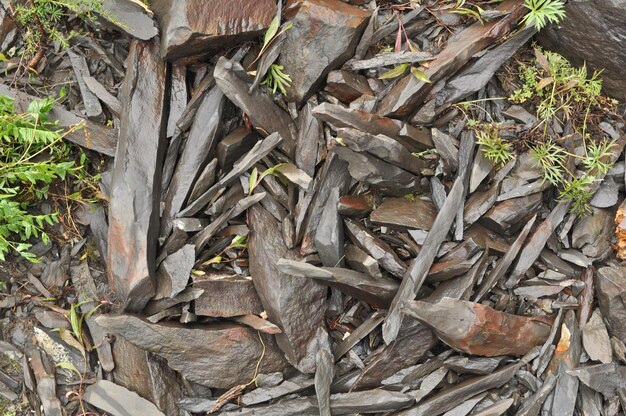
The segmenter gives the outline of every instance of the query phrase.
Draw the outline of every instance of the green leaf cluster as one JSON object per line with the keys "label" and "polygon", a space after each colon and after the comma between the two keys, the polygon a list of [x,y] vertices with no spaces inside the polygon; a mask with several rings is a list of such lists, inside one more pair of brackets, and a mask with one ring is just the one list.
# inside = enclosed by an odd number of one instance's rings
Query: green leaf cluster
{"label": "green leaf cluster", "polygon": [[566,16],[564,2],[560,0],[525,0],[523,6],[529,10],[522,20],[526,27],[534,26],[537,30],[541,30],[549,23],[559,24]]}
{"label": "green leaf cluster", "polygon": [[32,254],[27,251],[31,246],[27,241],[33,236],[47,243],[50,239],[44,230],[45,224],[51,225],[58,221],[58,214],[38,215],[30,213],[29,209],[39,201],[48,197],[49,187],[54,180],[64,179],[80,170],[70,158],[71,148],[62,141],[64,133],[57,124],[48,120],[48,115],[54,104],[54,100],[50,98],[34,101],[29,105],[26,113],[19,114],[14,110],[13,101],[10,97],[0,95],[0,260],[4,260],[7,253],[13,250],[32,261],[36,260]]}

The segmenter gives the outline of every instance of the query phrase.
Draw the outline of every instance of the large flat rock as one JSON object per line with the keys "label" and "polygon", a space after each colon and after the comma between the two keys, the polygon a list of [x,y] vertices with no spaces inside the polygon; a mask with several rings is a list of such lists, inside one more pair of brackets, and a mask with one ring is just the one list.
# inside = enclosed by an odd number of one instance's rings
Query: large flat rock
{"label": "large flat rock", "polygon": [[283,332],[276,335],[277,343],[286,356],[288,361],[302,372],[313,372],[315,368],[315,356],[320,341],[318,331],[323,324],[327,288],[311,279],[294,277],[280,271],[276,264],[280,258],[297,259],[296,252],[287,248],[282,235],[280,226],[272,215],[265,209],[255,205],[248,210],[248,217],[250,232],[249,241],[250,273],[262,304],[266,311],[270,321],[280,327]]}
{"label": "large flat rock", "polygon": [[212,50],[226,48],[241,42],[255,39],[269,25],[276,13],[276,2],[272,0],[209,0],[153,0],[151,4],[161,28],[162,44],[162,53],[167,60],[192,55]]}
{"label": "large flat rock", "polygon": [[159,225],[159,205],[161,182],[161,166],[165,153],[166,114],[164,110],[168,99],[165,92],[169,90],[165,63],[160,56],[157,38],[150,41],[131,41],[126,76],[121,92],[121,100],[125,109],[121,119],[120,135],[113,169],[109,208],[109,222],[107,266],[109,281],[124,310],[140,311],[155,293],[155,263]]}
{"label": "large flat rock", "polygon": [[[191,325],[184,325],[177,323],[168,323],[152,324],[141,318],[131,315],[103,315],[97,318],[97,323],[111,333],[120,336],[146,351],[154,353],[166,359],[170,367],[178,371],[187,379],[212,388],[230,388],[237,384],[246,383],[254,376],[256,367],[263,352],[263,347],[257,331],[233,324]],[[259,368],[260,373],[265,373],[284,370],[286,363],[273,338],[267,335],[260,335],[265,345],[265,354]]]}
{"label": "large flat rock", "polygon": [[367,23],[369,15],[367,12],[338,0],[307,0],[302,3],[289,31],[280,56],[280,64],[284,66],[284,72],[290,75],[292,82],[291,87],[287,89],[287,98],[298,103],[306,101],[317,89],[326,78],[330,71],[337,69],[353,56],[356,47],[361,34]]}

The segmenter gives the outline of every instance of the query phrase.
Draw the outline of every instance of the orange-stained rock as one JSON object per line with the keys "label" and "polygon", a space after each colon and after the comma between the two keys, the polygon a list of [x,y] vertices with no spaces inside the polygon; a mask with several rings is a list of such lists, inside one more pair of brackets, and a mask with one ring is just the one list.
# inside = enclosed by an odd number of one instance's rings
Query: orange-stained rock
{"label": "orange-stained rock", "polygon": [[481,304],[449,298],[443,298],[440,302],[433,304],[421,301],[408,301],[404,303],[403,311],[432,329],[441,340],[456,350],[474,355],[487,356],[513,355],[520,356],[525,355],[534,347],[543,344],[549,335],[554,318],[539,316],[519,316],[501,312]]}
{"label": "orange-stained rock", "polygon": [[626,260],[626,221],[623,220],[626,218],[626,201],[621,204],[621,205],[618,209],[615,218],[615,223],[616,227],[615,231],[615,235],[618,243],[614,244],[614,248],[616,252],[617,257],[622,260]]}

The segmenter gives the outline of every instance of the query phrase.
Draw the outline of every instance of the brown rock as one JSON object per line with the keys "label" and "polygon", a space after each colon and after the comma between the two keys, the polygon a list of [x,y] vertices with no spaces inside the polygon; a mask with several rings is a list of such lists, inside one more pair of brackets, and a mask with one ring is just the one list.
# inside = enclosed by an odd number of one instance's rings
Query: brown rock
{"label": "brown rock", "polygon": [[[152,324],[134,315],[102,315],[96,319],[97,323],[111,333],[122,337],[145,351],[152,352],[166,359],[170,367],[178,371],[187,379],[209,387],[226,389],[251,380],[263,351],[263,346],[256,331],[242,326],[231,324],[197,325],[193,326],[176,323]],[[272,337],[261,334],[265,348],[265,355],[258,370],[264,373],[284,370],[286,364]]]}
{"label": "brown rock", "polygon": [[127,73],[121,93],[121,99],[125,109],[121,119],[120,136],[113,169],[109,208],[108,267],[109,282],[125,310],[140,311],[154,294],[155,263],[159,225],[159,207],[161,181],[160,174],[165,151],[166,118],[164,112],[167,91],[166,66],[159,53],[157,39],[150,41],[131,41],[127,65]]}
{"label": "brown rock", "polygon": [[421,301],[406,301],[403,308],[405,312],[433,330],[440,339],[456,350],[471,354],[485,356],[516,355],[521,356],[529,352],[533,347],[543,344],[549,336],[553,318],[537,316],[518,316],[498,311],[484,305],[471,302],[444,298],[440,302],[433,304]]}
{"label": "brown rock", "polygon": [[325,90],[330,94],[344,103],[348,104],[363,95],[374,95],[369,85],[366,77],[343,70],[336,70],[330,72],[328,75]]}
{"label": "brown rock", "polygon": [[278,223],[268,211],[256,205],[249,209],[248,218],[250,231],[249,242],[250,271],[257,292],[270,321],[280,327],[283,332],[276,335],[277,343],[286,356],[287,360],[303,372],[313,372],[315,368],[315,353],[319,346],[318,331],[322,326],[324,317],[327,288],[312,280],[308,279],[291,277],[280,271],[277,266],[277,261],[282,258],[297,259],[296,251],[287,249]]}
{"label": "brown rock", "polygon": [[381,205],[376,208],[370,215],[370,219],[373,223],[390,226],[396,228],[406,228],[419,229],[429,231],[437,214],[434,205],[430,202],[419,199],[412,201],[405,198],[386,198]]}
{"label": "brown rock", "polygon": [[142,349],[132,344],[120,336],[113,345],[113,354],[115,361],[115,369],[114,373],[116,383],[134,391],[142,397],[153,403],[167,415],[183,416],[176,403],[184,397],[181,382],[176,374],[167,364],[164,359]]}
{"label": "brown rock", "polygon": [[304,102],[314,93],[330,71],[338,68],[353,55],[361,34],[367,23],[369,14],[361,9],[346,4],[338,0],[306,0],[301,5],[293,21],[293,25],[289,31],[280,56],[280,64],[285,67],[285,72],[291,76],[292,84],[287,90],[287,97],[298,103]]}
{"label": "brown rock", "polygon": [[338,206],[338,210],[339,214],[350,217],[360,218],[368,215],[372,210],[371,206],[367,199],[361,196],[345,195],[339,198]]}
{"label": "brown rock", "polygon": [[215,274],[210,274],[203,276],[194,276],[193,283],[194,288],[204,289],[204,293],[195,301],[195,314],[200,316],[223,317],[229,317],[250,314],[259,314],[264,311],[251,279],[238,276],[234,276]]}
{"label": "brown rock", "polygon": [[161,28],[162,43],[161,50],[164,58],[169,59],[192,55],[216,49],[223,49],[241,42],[255,39],[270,24],[276,13],[276,2],[272,0],[257,0],[253,1],[243,0],[154,0],[151,4]]}

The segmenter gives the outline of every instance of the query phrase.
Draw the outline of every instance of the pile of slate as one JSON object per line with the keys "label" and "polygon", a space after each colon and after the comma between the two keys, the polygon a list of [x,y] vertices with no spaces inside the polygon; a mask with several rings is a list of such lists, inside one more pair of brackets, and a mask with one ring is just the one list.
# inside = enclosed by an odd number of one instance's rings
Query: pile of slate
{"label": "pile of slate", "polygon": [[[290,1],[283,5],[272,0],[152,0],[151,9],[121,7],[134,30],[122,25],[131,40],[107,43],[125,57],[125,64],[110,58],[99,68],[89,56],[95,41],[85,40],[67,52],[83,116],[58,107],[55,116],[66,126],[84,119],[89,133],[68,138],[112,158],[110,171],[103,174],[102,190],[109,204],[84,214],[106,270],[95,270],[79,247],[63,247],[56,258],[44,249],[44,261],[28,270],[28,279],[0,307],[37,310],[36,347],[25,354],[7,343],[1,356],[23,362],[23,377],[0,367],[0,394],[26,392],[31,403],[40,403],[45,415],[61,414],[68,385],[82,385],[81,403],[114,415],[342,415],[346,414],[441,415],[619,415],[626,410],[626,272],[615,255],[616,231],[626,234],[621,205],[624,199],[626,126],[613,116],[602,120],[595,135],[615,141],[610,157],[613,168],[594,185],[591,214],[578,218],[545,180],[533,159],[523,151],[502,168],[485,158],[457,102],[477,98],[478,118],[504,123],[510,140],[532,131],[538,122],[530,110],[497,98],[508,95],[494,74],[531,41],[537,30],[519,24],[526,11],[521,0],[505,0],[476,23],[431,4],[329,0]],[[51,297],[69,281],[82,311],[94,351],[80,351],[50,328],[69,327],[62,313],[19,291]],[[280,64],[293,82],[282,95],[260,84],[271,63]],[[404,63],[421,67],[423,74],[379,80],[387,70]],[[4,318],[12,323],[7,340],[24,346],[28,325],[16,322],[18,315]],[[260,41],[276,15],[282,18],[281,30],[261,55]],[[583,142],[571,129],[555,122],[551,129],[575,147]],[[404,35],[412,41],[410,50],[384,51]],[[0,92],[20,98],[22,93],[2,86]],[[117,130],[100,123],[112,118]],[[77,380],[67,362],[83,375]]]}

